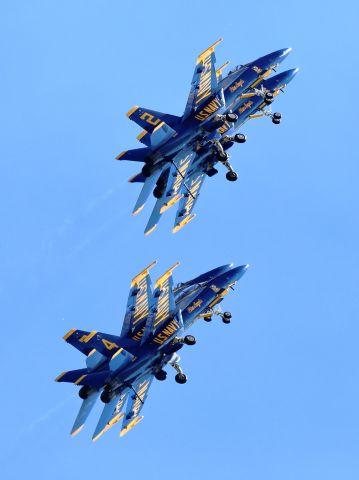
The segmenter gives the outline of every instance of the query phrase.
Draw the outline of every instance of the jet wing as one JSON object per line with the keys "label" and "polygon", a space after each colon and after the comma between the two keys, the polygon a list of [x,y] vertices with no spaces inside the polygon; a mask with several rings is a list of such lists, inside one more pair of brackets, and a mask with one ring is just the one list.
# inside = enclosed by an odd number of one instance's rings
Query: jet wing
{"label": "jet wing", "polygon": [[109,403],[104,406],[102,413],[95,430],[93,435],[92,440],[95,441],[101,436],[110,428],[118,422],[124,415],[124,406],[129,390],[127,389],[120,394],[115,396]]}
{"label": "jet wing", "polygon": [[169,170],[168,179],[166,189],[162,197],[157,200],[154,207],[149,220],[145,229],[145,234],[147,235],[151,233],[156,227],[162,214],[181,199],[183,195],[181,192],[182,187],[185,182],[185,177],[191,166],[197,154],[191,149],[187,149],[177,154],[173,160]]}
{"label": "jet wing", "polygon": [[196,216],[192,212],[199,195],[199,193],[206,175],[205,173],[197,171],[192,175],[186,183],[187,189],[185,191],[183,186],[182,188],[183,196],[180,201],[179,207],[176,215],[175,224],[173,229],[173,233],[178,232],[181,228],[192,220]]}
{"label": "jet wing", "polygon": [[151,280],[149,274],[149,270],[158,262],[154,262],[133,278],[129,295],[128,300],[125,317],[121,333],[121,337],[128,337],[133,331],[133,330],[146,321],[148,315],[153,302],[153,296],[151,288]]}
{"label": "jet wing", "polygon": [[128,400],[125,414],[120,435],[123,436],[138,423],[143,419],[143,416],[139,416],[139,414],[147,397],[149,388],[152,382],[153,378],[153,374],[147,374],[136,381],[132,386],[133,390],[132,389],[133,395],[131,395],[131,390],[129,390]]}
{"label": "jet wing", "polygon": [[177,261],[173,266],[162,275],[156,282],[154,292],[154,304],[151,313],[148,317],[143,335],[141,341],[141,346],[145,343],[150,335],[159,329],[163,322],[174,316],[176,308],[175,298],[173,292],[173,284],[172,271],[180,264]]}
{"label": "jet wing", "polygon": [[218,82],[215,65],[215,61],[216,61],[214,49],[222,40],[221,38],[198,56],[196,66],[192,80],[191,88],[183,117],[186,118],[190,113],[194,111],[207,99],[217,91]]}

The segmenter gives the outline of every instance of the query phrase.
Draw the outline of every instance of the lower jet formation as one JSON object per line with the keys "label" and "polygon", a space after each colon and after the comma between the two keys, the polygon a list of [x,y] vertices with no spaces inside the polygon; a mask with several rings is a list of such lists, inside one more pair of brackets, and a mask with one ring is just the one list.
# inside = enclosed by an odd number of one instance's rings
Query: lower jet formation
{"label": "lower jet formation", "polygon": [[99,395],[105,405],[93,436],[94,441],[122,418],[121,437],[125,434],[143,418],[139,415],[145,401],[153,378],[164,381],[168,373],[163,369],[167,365],[172,366],[176,372],[175,380],[182,385],[188,381],[179,364],[180,358],[177,352],[185,345],[192,345],[196,343],[195,337],[183,334],[195,321],[202,318],[209,322],[213,315],[219,315],[225,324],[231,321],[231,314],[220,309],[218,305],[247,270],[248,265],[235,267],[231,264],[222,266],[201,275],[190,281],[174,286],[172,272],[177,263],[159,278],[152,289],[149,271],[156,261],[132,279],[122,331],[119,336],[94,331],[90,332],[76,329],[70,330],[63,338],[86,356],[86,368],[63,372],[55,380],[59,382],[68,382],[80,386],[79,395],[83,402],[71,431],[71,435],[76,435],[83,427]]}
{"label": "lower jet formation", "polygon": [[273,52],[244,65],[238,66],[223,78],[222,72],[227,63],[216,69],[214,48],[220,42],[216,42],[198,57],[184,114],[180,117],[136,106],[127,113],[128,117],[144,129],[137,138],[146,147],[126,151],[117,156],[117,160],[125,160],[143,163],[142,171],[130,179],[130,183],[143,183],[143,187],[133,210],[134,215],[140,212],[151,192],[157,200],[145,230],[146,236],[156,228],[162,214],[169,208],[178,203],[178,207],[173,232],[175,233],[195,217],[193,210],[206,175],[211,177],[217,173],[216,164],[222,164],[227,169],[226,178],[230,181],[236,181],[238,177],[229,160],[228,149],[236,143],[245,143],[246,136],[236,131],[250,119],[268,116],[275,125],[281,123],[281,113],[271,111],[270,105],[297,73],[298,69],[292,69],[276,75],[270,76],[292,50],[288,48]]}

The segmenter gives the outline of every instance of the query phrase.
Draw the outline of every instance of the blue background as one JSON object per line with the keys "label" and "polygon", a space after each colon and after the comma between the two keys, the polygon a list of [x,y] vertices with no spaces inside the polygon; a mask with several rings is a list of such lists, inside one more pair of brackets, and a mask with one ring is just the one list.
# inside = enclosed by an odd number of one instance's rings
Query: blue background
{"label": "blue background", "polygon": [[[356,91],[358,80],[357,2],[230,1],[132,2],[106,1],[2,1],[0,14],[1,74],[1,260],[0,283],[1,315],[1,429],[0,452],[1,476],[6,479],[183,478],[270,480],[359,478],[358,387],[358,147]],[[242,128],[249,138],[245,145],[232,148],[232,159],[241,179],[233,185],[225,180],[224,172],[206,181],[196,210],[198,218],[176,235],[172,235],[173,212],[167,214],[151,237],[141,235],[150,212],[150,205],[134,219],[130,214],[140,188],[127,183],[137,165],[113,160],[124,149],[140,146],[134,138],[141,130],[123,114],[135,104],[181,116],[184,109],[197,54],[223,35],[224,41],[217,49],[218,66],[229,58],[233,67],[280,48],[294,47],[281,70],[298,66],[301,71],[273,107],[284,115],[280,128],[263,118]],[[83,357],[60,338],[72,327],[116,333],[120,331],[131,277],[154,259],[159,259],[154,278],[179,259],[182,266],[175,271],[175,281],[183,281],[229,261],[252,266],[224,306],[234,314],[233,324],[199,322],[193,329],[198,346],[182,350],[182,365],[190,380],[185,386],[176,385],[171,375],[165,383],[154,382],[144,410],[145,420],[122,440],[117,425],[93,445],[90,439],[102,406],[97,406],[81,435],[73,439],[68,434],[80,403],[73,386],[52,381],[63,370],[82,367]]]}

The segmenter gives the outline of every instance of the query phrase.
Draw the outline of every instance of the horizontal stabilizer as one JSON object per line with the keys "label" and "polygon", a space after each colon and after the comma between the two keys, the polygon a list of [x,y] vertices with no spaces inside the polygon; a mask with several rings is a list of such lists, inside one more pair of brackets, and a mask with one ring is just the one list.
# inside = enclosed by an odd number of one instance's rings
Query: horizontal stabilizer
{"label": "horizontal stabilizer", "polygon": [[89,394],[87,399],[83,400],[82,404],[74,423],[71,431],[71,435],[74,436],[78,434],[82,429],[93,407],[94,406],[99,395],[99,391],[94,391]]}
{"label": "horizontal stabilizer", "polygon": [[180,125],[182,118],[177,116],[135,106],[127,114],[128,118],[136,123],[148,132],[152,133],[157,126],[162,122],[164,122],[173,129],[177,131]]}
{"label": "horizontal stabilizer", "polygon": [[88,369],[80,369],[64,372],[57,377],[54,381],[61,382],[73,383],[76,385],[87,386],[95,388],[100,388],[108,377],[110,372],[107,370],[93,373],[89,373]]}
{"label": "horizontal stabilizer", "polygon": [[146,181],[146,177],[141,172],[137,174],[136,174],[129,178],[128,182],[131,183],[144,183]]}
{"label": "horizontal stabilizer", "polygon": [[82,368],[84,369],[79,369],[68,371],[66,371],[60,374],[55,380],[57,382],[64,382],[78,384],[83,378],[87,376],[88,372],[88,368]]}
{"label": "horizontal stabilizer", "polygon": [[115,160],[125,160],[130,161],[145,162],[145,160],[146,156],[150,154],[151,150],[147,147],[143,147],[145,148],[132,149],[124,151],[117,156]]}

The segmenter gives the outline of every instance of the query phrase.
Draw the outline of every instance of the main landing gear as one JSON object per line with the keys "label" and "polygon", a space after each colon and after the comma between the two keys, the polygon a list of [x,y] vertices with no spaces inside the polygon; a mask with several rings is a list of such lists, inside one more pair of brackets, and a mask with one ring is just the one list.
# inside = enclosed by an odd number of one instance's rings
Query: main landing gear
{"label": "main landing gear", "polygon": [[[166,362],[176,370],[175,381],[180,384],[183,384],[187,382],[187,377],[184,373],[179,364],[180,360],[180,356],[176,353],[173,353],[169,360]],[[194,336],[190,335],[186,335],[185,337],[176,337],[173,341],[174,344],[179,343],[187,345],[191,345],[191,346],[196,344],[196,340]],[[154,373],[155,378],[160,381],[164,381],[167,377],[167,372],[161,368]]]}
{"label": "main landing gear", "polygon": [[[178,354],[174,353],[172,357],[168,363],[175,369],[177,373],[175,377],[175,381],[180,384],[183,384],[187,382],[187,377],[184,373],[179,364],[180,358]],[[195,338],[191,336],[187,336],[188,337],[192,337],[193,339]]]}
{"label": "main landing gear", "polygon": [[233,169],[229,161],[229,156],[224,150],[222,145],[220,141],[214,139],[213,144],[214,150],[217,157],[220,162],[226,167],[228,171],[226,175],[227,180],[231,181],[235,181],[238,179],[238,175]]}

